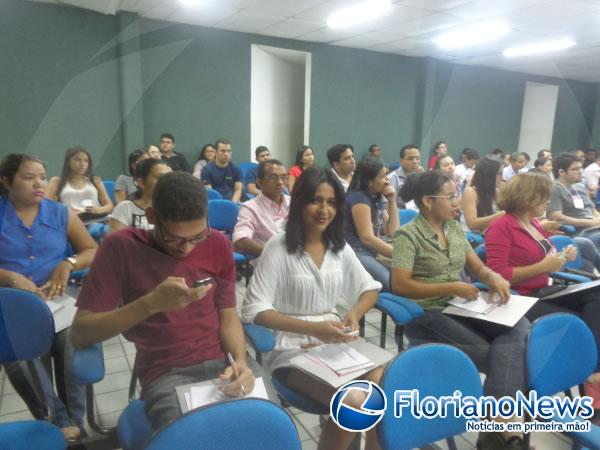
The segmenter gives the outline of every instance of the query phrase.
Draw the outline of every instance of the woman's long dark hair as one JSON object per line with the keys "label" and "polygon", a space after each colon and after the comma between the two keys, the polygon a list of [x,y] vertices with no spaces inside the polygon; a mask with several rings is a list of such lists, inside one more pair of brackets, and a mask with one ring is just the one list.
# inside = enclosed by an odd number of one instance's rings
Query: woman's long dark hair
{"label": "woman's long dark hair", "polygon": [[369,187],[370,183],[379,173],[384,166],[384,164],[381,158],[370,156],[365,156],[357,165],[348,189],[350,191],[360,191],[370,196]]}
{"label": "woman's long dark hair", "polygon": [[476,207],[478,217],[488,216],[494,214],[494,203],[496,200],[496,180],[499,172],[502,166],[502,162],[498,158],[491,156],[486,156],[479,161],[475,168],[475,172],[471,182],[472,187],[476,190],[478,199]]}
{"label": "woman's long dark hair", "polygon": [[303,156],[306,150],[310,149],[311,151],[313,150],[311,146],[303,145],[301,145],[298,150],[296,155],[295,164],[304,170],[304,168],[302,162]]}
{"label": "woman's long dark hair", "polygon": [[65,155],[59,183],[56,195],[58,200],[60,200],[60,195],[66,184],[68,180],[70,173],[70,159],[79,153],[83,153],[87,155],[89,163],[88,168],[84,176],[87,177],[94,187],[99,190],[94,180],[93,169],[93,162],[91,154],[84,148],[79,146],[67,148]]}
{"label": "woman's long dark hair", "polygon": [[334,191],[336,214],[333,220],[325,230],[323,234],[323,242],[327,247],[331,246],[332,251],[336,253],[343,249],[345,242],[343,232],[344,217],[343,217],[345,197],[343,189],[336,177],[328,170],[316,167],[311,167],[302,173],[295,184],[291,198],[285,236],[286,247],[289,254],[299,253],[303,251],[305,244],[305,227],[303,215],[305,206],[311,203],[320,184],[326,183],[332,186]]}
{"label": "woman's long dark hair", "polygon": [[433,156],[437,155],[437,150],[441,144],[448,144],[444,141],[439,141],[435,143],[430,152],[428,161],[430,161]]}
{"label": "woman's long dark hair", "polygon": [[46,164],[38,157],[25,153],[12,153],[4,157],[0,162],[0,197],[7,197],[9,193],[8,189],[3,186],[2,179],[7,178],[10,183],[12,183],[17,172],[22,165],[29,161],[39,162],[46,170]]}
{"label": "woman's long dark hair", "polygon": [[207,163],[210,161],[206,160],[206,150],[208,147],[212,147],[216,151],[215,147],[213,144],[209,143],[210,144],[205,144],[202,148],[198,159],[197,161],[203,160],[207,162]]}
{"label": "woman's long dark hair", "polygon": [[[157,165],[167,165],[165,161],[151,158],[148,158],[138,162],[135,167],[134,180],[140,178],[146,181],[153,167]],[[136,184],[137,190],[130,196],[134,199],[140,199],[143,195],[143,190],[140,186]]]}

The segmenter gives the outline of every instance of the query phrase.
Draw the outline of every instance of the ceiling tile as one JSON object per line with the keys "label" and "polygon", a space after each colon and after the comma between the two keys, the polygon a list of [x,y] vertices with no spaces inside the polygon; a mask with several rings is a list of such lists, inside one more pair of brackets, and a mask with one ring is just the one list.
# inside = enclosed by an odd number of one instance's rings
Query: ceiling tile
{"label": "ceiling tile", "polygon": [[382,29],[382,31],[393,32],[405,36],[417,36],[421,34],[428,33],[436,31],[440,31],[447,28],[458,25],[463,20],[453,16],[442,13],[436,13],[421,17],[397,24],[392,27]]}
{"label": "ceiling tile", "polygon": [[492,1],[486,0],[476,0],[445,11],[450,14],[461,17],[466,20],[475,20],[486,19],[503,14],[508,14],[512,12],[529,6],[548,2],[548,0],[496,0]]}
{"label": "ceiling tile", "polygon": [[473,0],[397,0],[395,3],[400,5],[423,9],[431,11],[441,11],[456,7],[472,1]]}
{"label": "ceiling tile", "polygon": [[323,4],[327,2],[327,0],[251,0],[244,8],[250,11],[277,16],[291,17]]}
{"label": "ceiling tile", "polygon": [[323,28],[322,24],[311,22],[294,19],[287,19],[263,29],[259,33],[262,34],[283,38],[295,38],[318,30]]}
{"label": "ceiling tile", "polygon": [[332,30],[328,28],[323,28],[323,29],[302,35],[296,38],[303,41],[309,41],[330,43],[331,42],[352,37],[358,34],[351,31]]}

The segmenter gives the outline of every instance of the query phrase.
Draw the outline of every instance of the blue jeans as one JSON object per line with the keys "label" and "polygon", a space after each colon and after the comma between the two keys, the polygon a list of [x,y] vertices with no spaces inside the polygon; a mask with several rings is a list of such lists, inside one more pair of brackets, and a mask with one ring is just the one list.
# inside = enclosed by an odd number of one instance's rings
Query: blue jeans
{"label": "blue jeans", "polygon": [[582,270],[592,272],[594,268],[600,271],[600,253],[597,246],[593,241],[586,237],[579,236],[574,238],[574,240],[579,250],[582,260]]}
{"label": "blue jeans", "polygon": [[25,363],[21,362],[4,365],[6,373],[12,385],[25,402],[34,417],[41,420],[45,414],[44,403],[48,406],[52,422],[60,428],[75,425],[83,430],[83,418],[85,410],[85,386],[74,382],[72,370],[73,346],[68,338],[69,328],[56,334],[50,353],[54,358],[55,374],[58,396],[54,390],[52,379],[47,369],[40,359],[33,360],[34,366],[44,394],[45,399],[39,399],[31,385],[32,379],[29,369]]}
{"label": "blue jeans", "polygon": [[370,253],[363,250],[356,250],[355,252],[358,259],[366,270],[374,279],[382,284],[382,292],[391,292],[390,287],[390,269],[380,262]]}
{"label": "blue jeans", "polygon": [[[525,368],[525,357],[527,336],[530,328],[530,323],[526,318],[522,318],[514,327],[510,328],[480,320],[448,315],[444,314],[440,309],[430,309],[425,311],[424,315],[410,323],[406,327],[406,333],[410,343],[410,347],[426,343],[442,343],[454,346],[466,353],[473,361],[480,372],[487,373],[484,389],[486,394],[499,398],[503,396],[513,397],[518,390],[526,392],[527,388]],[[443,374],[444,368],[440,366],[440,374]]]}

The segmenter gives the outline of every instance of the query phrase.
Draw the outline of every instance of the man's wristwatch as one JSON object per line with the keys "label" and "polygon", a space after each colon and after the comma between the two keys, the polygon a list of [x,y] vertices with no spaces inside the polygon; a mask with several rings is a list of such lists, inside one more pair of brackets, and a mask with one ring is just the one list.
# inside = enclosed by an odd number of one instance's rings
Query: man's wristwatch
{"label": "man's wristwatch", "polygon": [[71,257],[67,257],[66,260],[68,262],[72,265],[72,270],[74,270],[76,266],[77,262],[77,261],[76,257],[72,256]]}

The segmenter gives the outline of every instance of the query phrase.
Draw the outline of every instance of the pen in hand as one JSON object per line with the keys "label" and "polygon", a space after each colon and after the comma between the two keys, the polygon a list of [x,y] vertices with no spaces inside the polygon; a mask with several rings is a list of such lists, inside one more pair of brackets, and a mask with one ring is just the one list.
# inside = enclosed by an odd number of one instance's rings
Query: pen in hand
{"label": "pen in hand", "polygon": [[[234,363],[234,361],[233,357],[230,352],[227,352],[227,357],[232,368],[234,372],[236,379],[239,379],[240,375]],[[243,396],[247,394],[243,385],[243,384],[240,385]]]}

